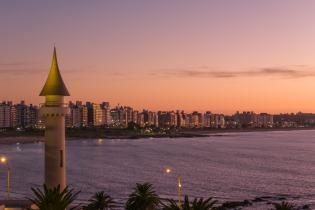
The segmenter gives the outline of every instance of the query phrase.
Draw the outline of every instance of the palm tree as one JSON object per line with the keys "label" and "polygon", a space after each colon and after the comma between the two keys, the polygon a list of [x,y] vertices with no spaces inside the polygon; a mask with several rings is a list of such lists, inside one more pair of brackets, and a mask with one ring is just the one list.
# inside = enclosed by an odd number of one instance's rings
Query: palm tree
{"label": "palm tree", "polygon": [[177,203],[174,199],[169,199],[167,200],[168,204],[163,204],[163,210],[181,210],[181,206],[180,208]]}
{"label": "palm tree", "polygon": [[185,194],[184,199],[184,201],[181,205],[181,209],[184,210],[193,210],[193,209],[190,205],[189,199],[187,194],[186,196]]}
{"label": "palm tree", "polygon": [[211,210],[215,207],[214,206],[217,202],[217,200],[213,200],[212,196],[211,198],[210,196],[209,198],[205,200],[202,198],[198,198],[200,199],[195,198],[192,204],[192,209],[195,210]]}
{"label": "palm tree", "polygon": [[273,204],[274,208],[273,210],[294,210],[296,209],[294,205],[284,201],[280,203],[277,203]]}
{"label": "palm tree", "polygon": [[125,210],[157,210],[160,203],[160,199],[159,197],[154,190],[152,184],[148,183],[141,184],[137,183],[135,189],[134,187],[134,191],[130,194],[125,206]]}
{"label": "palm tree", "polygon": [[115,205],[114,205],[115,203],[112,198],[103,191],[102,191],[94,194],[91,199],[88,200],[90,203],[86,206],[83,207],[83,210],[108,210],[113,209]]}
{"label": "palm tree", "polygon": [[172,199],[170,199],[168,200],[168,204],[164,206],[163,210],[210,210],[214,209],[214,205],[218,202],[215,200],[213,200],[212,196],[205,200],[202,198],[195,198],[193,202],[191,204],[189,201],[189,197],[186,195],[185,194],[184,200],[180,207],[178,205],[176,201]]}
{"label": "palm tree", "polygon": [[[80,192],[80,191],[75,192],[73,189],[69,189],[67,185],[61,192],[60,185],[57,185],[59,186],[53,188],[49,188],[45,185],[43,185],[43,191],[39,188],[31,188],[32,192],[34,193],[34,197],[32,198],[28,198],[31,202],[37,206],[39,210],[64,210],[68,208],[75,200]],[[73,207],[69,208],[69,210],[73,210],[78,209],[78,205]]]}

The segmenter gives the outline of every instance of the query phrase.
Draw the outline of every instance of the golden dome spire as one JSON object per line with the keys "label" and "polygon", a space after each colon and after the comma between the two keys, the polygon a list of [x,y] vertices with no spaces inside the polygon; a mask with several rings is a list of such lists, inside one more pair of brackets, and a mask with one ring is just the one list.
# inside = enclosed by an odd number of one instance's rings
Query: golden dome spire
{"label": "golden dome spire", "polygon": [[51,67],[48,77],[44,86],[40,94],[40,96],[55,95],[64,96],[68,96],[70,95],[64,83],[60,73],[58,65],[56,52],[56,48],[54,46],[53,57]]}

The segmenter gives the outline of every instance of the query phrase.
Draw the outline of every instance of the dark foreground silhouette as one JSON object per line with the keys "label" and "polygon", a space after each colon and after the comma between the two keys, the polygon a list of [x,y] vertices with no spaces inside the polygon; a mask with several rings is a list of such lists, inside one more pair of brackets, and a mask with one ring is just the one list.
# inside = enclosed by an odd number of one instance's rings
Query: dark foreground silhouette
{"label": "dark foreground silhouette", "polygon": [[[242,201],[218,203],[219,202],[212,197],[206,198],[198,198],[190,199],[188,195],[184,195],[184,200],[179,202],[173,199],[163,199],[156,193],[152,184],[146,183],[141,184],[137,183],[124,206],[124,210],[222,210],[241,209],[244,207],[249,207],[253,205],[253,201],[246,200]],[[38,208],[36,209],[45,210],[106,210],[123,209],[118,207],[114,199],[103,191],[97,192],[84,204],[75,204],[80,191],[76,191],[67,187],[62,191],[59,186],[50,190],[43,184],[43,189],[37,188],[32,188],[33,197],[27,199],[30,201]],[[299,206],[283,201],[280,203],[272,203],[272,206],[271,210],[294,210],[311,209],[308,205]],[[256,203],[263,200],[260,198],[256,198]]]}

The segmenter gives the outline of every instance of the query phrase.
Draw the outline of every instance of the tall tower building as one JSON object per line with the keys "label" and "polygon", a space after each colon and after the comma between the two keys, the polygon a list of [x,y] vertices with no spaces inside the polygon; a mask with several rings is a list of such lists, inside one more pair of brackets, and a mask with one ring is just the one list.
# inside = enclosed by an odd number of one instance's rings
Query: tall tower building
{"label": "tall tower building", "polygon": [[41,107],[40,112],[41,116],[45,119],[45,183],[49,189],[60,185],[61,189],[64,189],[66,185],[66,172],[65,129],[65,115],[69,112],[68,108],[64,103],[64,96],[68,96],[70,95],[64,83],[59,70],[56,53],[56,49],[54,47],[52,62],[50,71],[46,82],[39,96],[45,96],[45,103]]}

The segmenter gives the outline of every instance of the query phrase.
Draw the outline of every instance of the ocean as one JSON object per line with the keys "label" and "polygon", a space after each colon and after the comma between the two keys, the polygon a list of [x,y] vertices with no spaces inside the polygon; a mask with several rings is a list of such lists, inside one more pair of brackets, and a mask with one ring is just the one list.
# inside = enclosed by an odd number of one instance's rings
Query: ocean
{"label": "ocean", "polygon": [[[95,192],[103,190],[110,195],[119,203],[123,205],[136,183],[151,182],[157,193],[164,198],[177,198],[177,176],[181,176],[182,196],[186,194],[191,198],[198,197],[213,197],[221,202],[228,201],[254,200],[261,199],[248,209],[268,209],[267,204],[273,202],[279,202],[283,199],[299,205],[309,204],[315,208],[315,131],[311,130],[297,131],[248,132],[240,133],[230,133],[214,134],[208,137],[196,138],[165,138],[131,139],[79,139],[67,142],[67,182],[73,188],[81,191],[78,202],[84,202]],[[0,154],[8,157],[12,173],[12,198],[23,198],[31,196],[31,187],[40,187],[43,182],[44,143],[32,143],[30,144],[0,145]],[[0,196],[5,198],[7,185],[5,166],[0,166]],[[165,173],[165,168],[171,168],[172,173]]]}

